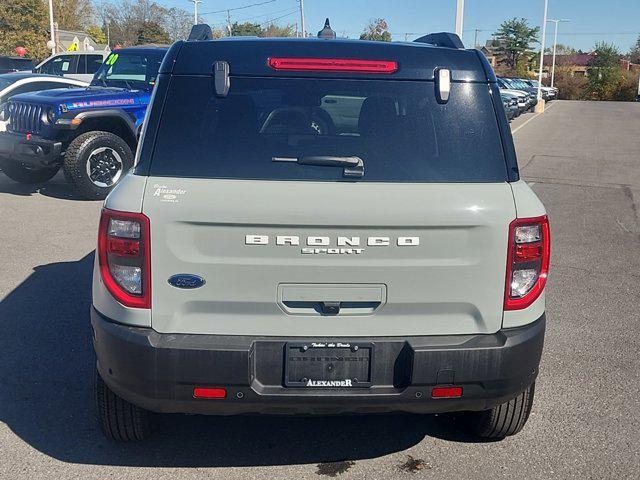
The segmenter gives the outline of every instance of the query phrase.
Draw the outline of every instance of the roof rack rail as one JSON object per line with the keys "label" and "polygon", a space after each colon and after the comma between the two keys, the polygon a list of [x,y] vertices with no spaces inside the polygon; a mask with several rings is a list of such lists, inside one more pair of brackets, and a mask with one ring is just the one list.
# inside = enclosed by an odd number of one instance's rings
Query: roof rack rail
{"label": "roof rack rail", "polygon": [[413,42],[425,43],[440,47],[458,49],[463,49],[465,48],[463,43],[458,35],[454,33],[444,32],[439,32],[426,35],[415,40]]}
{"label": "roof rack rail", "polygon": [[192,28],[188,38],[189,41],[198,41],[213,40],[213,34],[210,26],[206,24],[195,24]]}

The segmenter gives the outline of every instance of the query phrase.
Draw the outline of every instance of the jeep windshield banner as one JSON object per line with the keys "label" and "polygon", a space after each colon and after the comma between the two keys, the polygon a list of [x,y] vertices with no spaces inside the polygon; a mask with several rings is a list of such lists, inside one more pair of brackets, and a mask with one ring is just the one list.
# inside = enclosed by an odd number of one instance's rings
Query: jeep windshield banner
{"label": "jeep windshield banner", "polygon": [[[508,177],[495,112],[485,84],[452,84],[450,98],[446,105],[438,104],[432,83],[413,81],[233,77],[227,97],[217,96],[213,77],[173,76],[167,95],[150,169],[151,175],[160,176],[271,180],[389,182],[504,182]],[[358,163],[357,175],[351,175],[356,159]]]}

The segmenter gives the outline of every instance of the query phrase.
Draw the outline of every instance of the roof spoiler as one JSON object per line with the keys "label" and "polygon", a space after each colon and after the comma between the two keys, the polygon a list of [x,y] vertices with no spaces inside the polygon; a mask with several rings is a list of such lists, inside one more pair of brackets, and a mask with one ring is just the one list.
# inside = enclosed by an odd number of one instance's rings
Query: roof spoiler
{"label": "roof spoiler", "polygon": [[414,42],[425,43],[440,47],[458,49],[465,49],[464,45],[458,35],[454,33],[444,32],[436,33],[429,34],[414,40]]}
{"label": "roof spoiler", "polygon": [[192,28],[188,38],[189,41],[198,41],[213,40],[213,34],[210,26],[206,24],[195,24]]}

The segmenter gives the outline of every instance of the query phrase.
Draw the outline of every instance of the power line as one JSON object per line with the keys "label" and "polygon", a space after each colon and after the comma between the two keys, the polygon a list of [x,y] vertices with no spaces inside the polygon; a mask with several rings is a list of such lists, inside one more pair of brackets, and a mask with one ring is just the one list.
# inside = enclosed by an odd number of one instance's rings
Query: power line
{"label": "power line", "polygon": [[561,35],[615,35],[640,35],[640,32],[562,32]]}
{"label": "power line", "polygon": [[[284,12],[288,12],[293,11],[292,8],[288,8],[280,10],[269,12],[264,14],[247,17],[237,20],[238,23],[245,22],[258,18],[274,15],[280,14]],[[294,7],[296,12],[299,8],[295,7]]]}
{"label": "power line", "polygon": [[277,20],[290,16],[294,14],[298,13],[299,9],[297,7],[295,10],[289,13],[273,18],[267,21],[263,22],[259,24],[261,26],[270,24]]}
{"label": "power line", "polygon": [[276,2],[278,0],[266,0],[264,1],[255,3],[238,7],[208,12],[201,13],[201,15],[218,14],[222,13],[225,14],[228,12],[233,11],[240,10],[272,3]]}

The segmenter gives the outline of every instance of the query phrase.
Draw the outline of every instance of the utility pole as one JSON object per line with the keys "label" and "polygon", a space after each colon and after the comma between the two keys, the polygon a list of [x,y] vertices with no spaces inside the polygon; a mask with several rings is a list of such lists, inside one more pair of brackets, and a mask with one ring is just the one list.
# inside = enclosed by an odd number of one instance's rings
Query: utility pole
{"label": "utility pole", "polygon": [[55,32],[53,12],[53,5],[52,0],[48,0],[49,14],[50,27],[51,49],[52,55],[55,55],[56,51]]}
{"label": "utility pole", "polygon": [[198,6],[197,8],[198,3],[202,3],[202,0],[188,0],[194,4],[194,25],[199,23],[198,20]]}
{"label": "utility pole", "polygon": [[541,113],[544,112],[544,101],[542,98],[542,81],[544,58],[545,43],[546,31],[547,20],[548,6],[548,0],[544,0],[544,6],[543,25],[541,43],[541,48],[539,66],[537,97],[538,102],[536,106],[536,110]]}
{"label": "utility pole", "polygon": [[457,0],[456,16],[455,29],[455,33],[462,39],[463,30],[464,8],[464,0]]}
{"label": "utility pole", "polygon": [[478,38],[478,32],[479,34],[482,30],[476,28],[474,31],[474,48],[476,48],[477,50],[478,44],[477,40]]}
{"label": "utility pole", "polygon": [[565,19],[549,19],[548,22],[552,22],[555,24],[554,39],[552,59],[551,82],[550,86],[553,87],[554,85],[555,71],[556,55],[557,37],[558,27],[558,23],[568,22],[571,20]]}
{"label": "utility pole", "polygon": [[229,37],[232,36],[232,26],[231,21],[230,10],[229,9],[226,11],[227,15],[227,23],[228,35]]}
{"label": "utility pole", "polygon": [[304,0],[299,0],[300,4],[301,25],[301,36],[304,38],[306,36],[305,25],[304,6]]}

